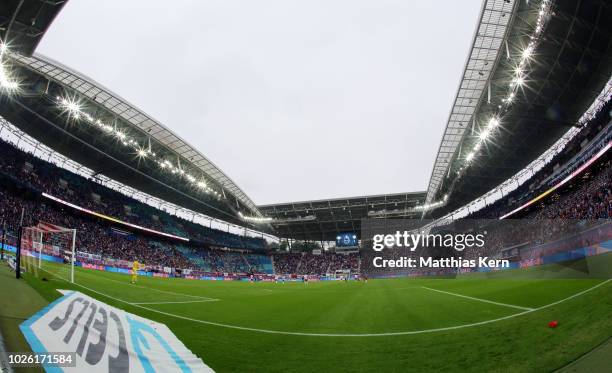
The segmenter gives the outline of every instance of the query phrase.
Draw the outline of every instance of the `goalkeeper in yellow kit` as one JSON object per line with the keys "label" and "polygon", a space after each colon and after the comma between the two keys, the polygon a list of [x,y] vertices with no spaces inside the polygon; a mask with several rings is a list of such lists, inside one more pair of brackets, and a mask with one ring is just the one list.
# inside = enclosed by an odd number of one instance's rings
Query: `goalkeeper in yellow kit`
{"label": "goalkeeper in yellow kit", "polygon": [[133,263],[132,269],[131,280],[131,284],[135,284],[137,280],[138,274],[139,264],[137,260],[136,259]]}

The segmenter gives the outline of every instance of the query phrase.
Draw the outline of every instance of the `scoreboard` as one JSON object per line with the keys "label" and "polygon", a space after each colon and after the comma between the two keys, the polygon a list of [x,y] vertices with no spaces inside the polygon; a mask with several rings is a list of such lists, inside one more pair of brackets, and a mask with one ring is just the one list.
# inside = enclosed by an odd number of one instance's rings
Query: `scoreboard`
{"label": "scoreboard", "polygon": [[355,232],[345,232],[337,235],[336,240],[336,246],[339,247],[354,247],[358,246],[358,241],[357,236]]}

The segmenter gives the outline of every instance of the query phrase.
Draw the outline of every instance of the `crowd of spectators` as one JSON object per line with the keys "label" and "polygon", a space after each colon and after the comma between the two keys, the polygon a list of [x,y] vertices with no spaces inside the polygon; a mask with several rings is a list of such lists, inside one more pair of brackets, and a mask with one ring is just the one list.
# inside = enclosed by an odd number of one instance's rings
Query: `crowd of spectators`
{"label": "crowd of spectators", "polygon": [[310,252],[304,252],[300,253],[277,253],[273,255],[273,260],[275,273],[280,274],[319,275],[333,274],[339,271],[349,271],[352,273],[358,273],[360,269],[360,258],[359,253],[335,253],[323,252],[319,254],[315,254]]}
{"label": "crowd of spectators", "polygon": [[[207,273],[268,273],[302,275],[325,275],[341,271],[360,272],[362,263],[366,263],[365,272],[377,272],[369,266],[371,250],[366,250],[366,254],[352,253],[344,254],[324,251],[318,254],[311,250],[300,252],[284,252],[267,255],[262,254],[263,239],[246,238],[201,226],[170,215],[28,154],[5,142],[0,140],[0,214],[10,235],[16,236],[23,210],[23,226],[34,225],[40,221],[77,229],[77,250],[93,254],[102,259],[137,260],[152,267],[165,267],[185,269]],[[612,160],[609,152],[579,175],[547,197],[512,216],[525,219],[515,226],[505,225],[503,229],[490,225],[486,246],[466,249],[462,254],[466,259],[484,256],[500,257],[504,249],[527,244],[541,244],[576,229],[571,219],[610,219],[612,215]],[[511,194],[465,219],[496,219],[551,187],[562,177],[581,166],[596,152],[611,141],[612,135],[609,119],[599,116],[590,123],[546,166]],[[204,247],[188,247],[131,232],[123,231],[106,222],[38,197],[40,192],[46,192],[83,207],[136,224],[177,235],[186,236],[209,245]],[[399,250],[390,250],[385,254],[391,259],[415,254]],[[548,219],[555,224],[529,223]],[[259,249],[260,253],[249,253],[248,249]]]}
{"label": "crowd of spectators", "polygon": [[[604,112],[609,121],[602,122],[596,127],[592,127],[569,142],[565,149],[547,166],[535,174],[514,192],[495,203],[461,220],[455,222],[452,226],[456,233],[481,231],[487,231],[484,247],[475,246],[450,254],[467,259],[475,259],[479,257],[502,258],[510,258],[514,260],[523,260],[523,255],[528,257],[535,247],[546,247],[547,243],[581,236],[582,232],[590,232],[591,228],[602,227],[612,216],[612,151],[610,150],[572,179],[540,200],[515,213],[505,220],[497,220],[502,216],[540,195],[585,163],[612,140],[608,114]],[[382,255],[386,259],[398,259],[402,257],[420,256],[405,249],[395,248],[381,254],[366,250],[361,262],[365,265],[363,271],[373,274],[413,274],[419,270],[377,268],[372,267],[372,257]],[[536,264],[542,255],[549,255],[555,250],[562,250],[565,246],[555,246],[553,251],[538,251],[539,258],[531,258]],[[580,243],[589,246],[589,242]],[[610,227],[605,225],[604,230]]]}
{"label": "crowd of spectators", "polygon": [[287,252],[273,254],[272,258],[274,266],[275,273],[280,274],[297,274],[297,268],[300,262],[303,253]]}
{"label": "crowd of spectators", "polygon": [[265,250],[265,239],[252,237],[245,237],[199,225],[172,215],[131,198],[109,188],[40,159],[19,149],[7,142],[0,140],[0,172],[25,184],[30,188],[56,196],[82,207],[98,212],[141,226],[189,238],[207,244],[239,249],[258,250]]}
{"label": "crowd of spectators", "polygon": [[180,254],[184,256],[197,266],[197,272],[204,273],[209,275],[238,274],[273,274],[273,269],[270,256],[258,253],[251,253],[223,248],[210,247],[200,248],[188,247],[181,245],[177,245],[176,248]]}
{"label": "crowd of spectators", "polygon": [[[19,229],[22,209],[24,213],[23,226],[32,226],[40,221],[77,229],[76,250],[92,254],[103,262],[110,260],[138,261],[150,267],[165,267],[196,270],[210,269],[221,272],[263,272],[267,270],[264,255],[245,256],[239,252],[233,252],[230,248],[264,249],[263,239],[248,238],[200,226],[165,213],[35,157],[0,139],[0,180],[0,215],[5,223],[9,242],[17,243],[15,238]],[[40,192],[51,194],[85,208],[135,224],[181,236],[186,236],[201,242],[222,245],[230,250],[212,250],[208,247],[190,248],[196,252],[201,252],[197,257],[210,259],[210,264],[203,260],[194,260],[179,250],[179,246],[171,242],[159,242],[155,239],[115,227],[106,222],[80,213],[70,208],[38,198]]]}
{"label": "crowd of spectators", "polygon": [[608,219],[612,217],[612,185],[610,181],[612,180],[612,165],[610,160],[597,165],[577,182],[570,186],[568,192],[555,194],[547,201],[541,204],[541,209],[532,212],[534,218],[541,219]]}
{"label": "crowd of spectators", "polygon": [[474,247],[467,250],[463,253],[466,258],[475,258],[481,256],[500,257],[504,255],[503,251],[513,247],[532,247],[573,235],[592,226],[600,225],[603,219],[609,219],[612,215],[612,164],[610,160],[605,159],[595,164],[582,175],[537,203],[517,213],[517,217],[522,219],[508,219],[489,223],[489,230],[485,246],[480,248]]}
{"label": "crowd of spectators", "polygon": [[25,199],[15,195],[8,190],[0,190],[0,214],[3,218],[7,228],[7,233],[15,237],[18,231],[22,210],[23,212],[23,226],[32,226],[40,222],[45,222],[65,227],[75,228],[77,232],[75,245],[77,250],[98,255],[104,258],[113,258],[131,261],[135,260],[153,266],[162,266],[176,268],[190,268],[195,266],[179,253],[169,244],[165,244],[162,250],[149,239],[137,235],[121,233],[103,225],[92,221],[85,217],[80,217],[53,205],[41,203],[33,200]]}
{"label": "crowd of spectators", "polygon": [[612,122],[610,118],[612,107],[612,101],[608,101],[589,121],[583,125],[578,133],[543,167],[516,189],[503,198],[488,206],[471,214],[468,218],[475,219],[495,219],[510,211],[555,185],[561,180],[584,164],[597,152],[612,141]]}

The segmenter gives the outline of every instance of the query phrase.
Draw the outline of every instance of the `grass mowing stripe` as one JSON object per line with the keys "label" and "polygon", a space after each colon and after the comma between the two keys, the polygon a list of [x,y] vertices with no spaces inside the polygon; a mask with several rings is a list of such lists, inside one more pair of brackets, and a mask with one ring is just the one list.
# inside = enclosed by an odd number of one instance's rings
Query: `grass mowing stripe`
{"label": "grass mowing stripe", "polygon": [[197,303],[210,302],[219,301],[216,299],[206,299],[202,300],[184,301],[168,301],[148,302],[134,302],[129,304],[136,305],[142,305],[169,304],[178,304],[193,303]]}
{"label": "grass mowing stripe", "polygon": [[509,319],[541,310],[561,303],[579,296],[609,283],[612,279],[608,279],[587,289],[547,305],[502,317],[479,322],[447,327],[419,330],[398,332],[378,333],[350,333],[346,334],[338,333],[317,333],[293,332],[263,329],[244,327],[203,320],[191,318],[154,309],[143,305],[135,304],[129,302],[106,294],[77,283],[72,284],[116,301],[123,303],[152,312],[167,316],[197,323],[239,330],[250,331],[271,334],[300,336],[317,337],[379,337],[409,335],[439,332],[475,327]]}
{"label": "grass mowing stripe", "polygon": [[[162,290],[135,284],[130,284],[131,287],[136,287],[149,290],[155,291],[161,293],[173,295],[177,296],[181,296],[211,301],[218,301],[219,299],[207,297],[193,295]],[[105,277],[106,276],[93,276],[97,279],[101,279],[117,283],[124,284],[128,284],[125,282]],[[92,273],[88,273],[83,270],[78,272],[80,274],[94,274]],[[66,281],[68,279],[62,278]]]}
{"label": "grass mowing stripe", "polygon": [[469,296],[464,295],[456,293],[449,292],[422,286],[421,288],[436,292],[437,292],[454,296],[469,299],[478,301],[492,304],[502,306],[518,309],[524,310],[526,311],[533,310],[533,308],[525,307],[509,304],[498,302],[488,300]]}

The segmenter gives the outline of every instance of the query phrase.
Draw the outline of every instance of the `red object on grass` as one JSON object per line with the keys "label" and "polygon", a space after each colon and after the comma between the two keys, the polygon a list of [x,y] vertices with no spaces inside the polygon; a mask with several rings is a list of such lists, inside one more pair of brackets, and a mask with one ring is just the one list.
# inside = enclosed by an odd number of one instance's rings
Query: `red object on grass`
{"label": "red object on grass", "polygon": [[551,328],[556,328],[558,325],[558,321],[554,320],[548,323],[548,326]]}

